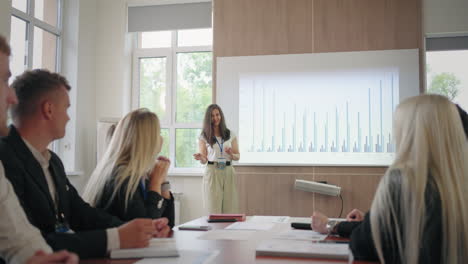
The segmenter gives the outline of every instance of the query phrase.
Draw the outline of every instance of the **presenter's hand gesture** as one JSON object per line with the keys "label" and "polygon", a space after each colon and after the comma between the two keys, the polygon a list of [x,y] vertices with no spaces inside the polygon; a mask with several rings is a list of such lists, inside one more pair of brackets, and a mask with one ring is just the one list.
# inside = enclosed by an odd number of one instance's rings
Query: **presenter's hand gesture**
{"label": "presenter's hand gesture", "polygon": [[35,255],[29,258],[26,263],[29,264],[55,264],[59,263],[72,264],[77,264],[79,263],[79,259],[77,255],[68,251],[64,250],[50,254],[48,254],[41,250],[40,250],[35,253]]}
{"label": "presenter's hand gesture", "polygon": [[131,221],[124,224],[118,228],[119,237],[120,241],[120,249],[131,248],[140,248],[149,246],[149,241],[153,236],[157,234],[157,230],[155,225],[152,219],[135,219]]}
{"label": "presenter's hand gesture", "polygon": [[363,221],[364,219],[364,213],[361,211],[357,209],[353,209],[350,213],[347,214],[346,219],[348,221]]}
{"label": "presenter's hand gesture", "polygon": [[312,217],[311,216],[312,220],[311,226],[312,230],[313,230],[322,234],[327,234],[328,232],[327,228],[328,218],[327,216],[317,211],[314,211]]}
{"label": "presenter's hand gesture", "polygon": [[231,156],[233,153],[233,151],[231,147],[226,147],[225,150],[226,154],[227,154]]}
{"label": "presenter's hand gesture", "polygon": [[195,159],[196,160],[202,161],[207,160],[207,157],[200,153],[195,153],[197,154],[193,154],[193,156]]}

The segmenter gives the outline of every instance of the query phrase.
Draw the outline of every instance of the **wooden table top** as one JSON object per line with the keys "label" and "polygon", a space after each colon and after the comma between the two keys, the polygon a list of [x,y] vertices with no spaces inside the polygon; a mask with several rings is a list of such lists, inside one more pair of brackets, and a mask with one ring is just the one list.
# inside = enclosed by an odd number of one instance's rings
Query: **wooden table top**
{"label": "wooden table top", "polygon": [[[252,239],[246,240],[208,240],[198,239],[199,236],[203,235],[205,231],[197,231],[179,230],[176,226],[173,231],[173,236],[176,241],[178,250],[220,251],[211,263],[222,264],[273,264],[277,263],[300,264],[313,263],[317,264],[324,263],[348,263],[348,261],[302,258],[278,257],[257,257],[255,251],[258,244],[261,241],[269,238],[276,233],[290,228],[290,224],[284,224],[276,224],[272,230],[266,231],[256,231],[255,235]],[[133,264],[140,259],[132,259],[118,260],[106,258],[101,259],[91,259],[81,260],[80,263],[85,264]],[[207,217],[203,217],[184,223],[188,225],[208,225],[212,227],[212,230],[222,229],[233,223],[209,223],[206,221]],[[363,264],[372,262],[353,261],[354,264]],[[326,238],[329,239],[338,239],[336,238]]]}

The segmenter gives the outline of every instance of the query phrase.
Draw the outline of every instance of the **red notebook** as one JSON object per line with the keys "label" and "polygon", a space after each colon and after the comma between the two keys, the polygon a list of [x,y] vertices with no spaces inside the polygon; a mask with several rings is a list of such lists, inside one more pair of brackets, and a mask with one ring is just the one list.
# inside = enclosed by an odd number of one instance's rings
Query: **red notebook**
{"label": "red notebook", "polygon": [[245,221],[246,217],[246,215],[244,214],[210,214],[209,217],[210,220],[217,219],[236,219],[238,221]]}

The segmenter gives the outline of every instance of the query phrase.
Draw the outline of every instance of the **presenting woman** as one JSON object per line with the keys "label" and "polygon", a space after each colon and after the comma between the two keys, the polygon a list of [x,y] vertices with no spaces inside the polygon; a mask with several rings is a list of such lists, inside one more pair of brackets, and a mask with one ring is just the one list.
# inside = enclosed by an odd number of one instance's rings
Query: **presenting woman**
{"label": "presenting woman", "polygon": [[238,198],[235,173],[232,163],[233,160],[239,160],[240,156],[237,139],[233,132],[226,127],[225,119],[221,109],[217,104],[212,104],[207,109],[204,120],[203,130],[199,139],[199,153],[194,154],[194,158],[202,164],[207,164],[203,180],[204,201],[209,213],[238,213]]}
{"label": "presenting woman", "polygon": [[162,147],[162,139],[159,118],[153,113],[146,109],[138,109],[126,115],[118,124],[103,157],[92,174],[84,192],[84,198],[93,206],[101,208],[125,221],[129,221],[136,218],[150,218],[154,219],[162,217],[168,218],[170,227],[174,227],[174,199],[169,190],[169,185],[166,180],[170,162],[167,158],[163,157],[156,158]]}

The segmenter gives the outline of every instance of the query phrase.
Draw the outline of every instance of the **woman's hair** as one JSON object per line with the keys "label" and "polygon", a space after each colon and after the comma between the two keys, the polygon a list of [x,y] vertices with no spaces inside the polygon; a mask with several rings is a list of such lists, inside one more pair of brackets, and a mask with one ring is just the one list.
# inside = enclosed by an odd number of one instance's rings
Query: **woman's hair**
{"label": "woman's hair", "polygon": [[85,200],[93,206],[98,204],[106,184],[113,182],[114,186],[113,192],[109,201],[104,201],[108,207],[119,191],[126,182],[125,199],[125,209],[127,208],[128,202],[137,189],[140,182],[152,169],[157,155],[160,152],[162,144],[162,139],[160,135],[160,123],[156,114],[146,109],[138,109],[127,114],[117,125],[108,147],[103,157],[92,174],[85,189],[83,196]]}
{"label": "woman's hair", "polygon": [[214,127],[213,127],[211,114],[216,108],[219,112],[221,117],[219,128],[220,128],[220,132],[222,139],[226,141],[230,139],[230,130],[226,127],[225,118],[223,112],[220,107],[216,104],[211,104],[207,109],[205,115],[203,125],[203,129],[201,134],[212,147],[215,142]]}
{"label": "woman's hair", "polygon": [[[438,95],[421,95],[404,100],[397,108],[395,113],[394,128],[396,147],[396,154],[394,163],[390,166],[379,185],[371,207],[371,226],[372,236],[380,261],[384,264],[383,248],[389,239],[395,246],[401,263],[418,263],[425,223],[432,220],[426,218],[426,205],[425,197],[426,187],[431,184],[440,197],[442,226],[441,256],[440,263],[468,263],[468,145],[457,108],[445,97]],[[392,194],[396,183],[400,189],[397,195]],[[396,179],[394,171],[400,171],[400,179]],[[398,202],[391,197],[399,196]]]}

